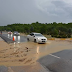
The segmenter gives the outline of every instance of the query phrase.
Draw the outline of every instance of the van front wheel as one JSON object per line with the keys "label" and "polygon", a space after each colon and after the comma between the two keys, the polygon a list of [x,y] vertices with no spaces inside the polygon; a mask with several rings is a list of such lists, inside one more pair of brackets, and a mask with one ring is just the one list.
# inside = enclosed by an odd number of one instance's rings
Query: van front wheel
{"label": "van front wheel", "polygon": [[27,38],[27,41],[29,41],[29,38]]}
{"label": "van front wheel", "polygon": [[36,43],[36,39],[34,39],[35,44]]}

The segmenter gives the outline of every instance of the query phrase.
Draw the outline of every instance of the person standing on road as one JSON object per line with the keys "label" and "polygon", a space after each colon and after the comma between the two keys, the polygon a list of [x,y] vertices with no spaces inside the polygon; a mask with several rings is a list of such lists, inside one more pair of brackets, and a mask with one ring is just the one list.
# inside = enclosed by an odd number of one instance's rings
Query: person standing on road
{"label": "person standing on road", "polygon": [[2,36],[2,32],[1,30],[1,34]]}

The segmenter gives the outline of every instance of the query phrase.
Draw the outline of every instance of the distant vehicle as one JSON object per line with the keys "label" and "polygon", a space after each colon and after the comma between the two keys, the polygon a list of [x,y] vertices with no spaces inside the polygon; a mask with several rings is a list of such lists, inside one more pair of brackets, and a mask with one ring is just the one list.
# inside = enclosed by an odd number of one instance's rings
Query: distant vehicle
{"label": "distant vehicle", "polygon": [[8,34],[12,34],[12,32],[10,31],[8,31]]}
{"label": "distant vehicle", "polygon": [[27,35],[27,40],[29,41],[33,41],[39,43],[46,43],[47,42],[47,38],[45,37],[40,33],[29,33],[31,34]]}
{"label": "distant vehicle", "polygon": [[15,36],[19,36],[21,34],[17,31],[14,31],[13,35]]}

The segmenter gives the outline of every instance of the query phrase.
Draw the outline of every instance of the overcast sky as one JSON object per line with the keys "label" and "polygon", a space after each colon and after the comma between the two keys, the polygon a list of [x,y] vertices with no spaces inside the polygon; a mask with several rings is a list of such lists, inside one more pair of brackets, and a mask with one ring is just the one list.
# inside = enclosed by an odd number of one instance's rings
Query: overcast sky
{"label": "overcast sky", "polygon": [[59,22],[63,22],[67,23],[68,22],[72,22],[72,0],[0,0],[0,25],[4,25],[16,23],[30,23],[38,21],[38,22],[43,23]]}

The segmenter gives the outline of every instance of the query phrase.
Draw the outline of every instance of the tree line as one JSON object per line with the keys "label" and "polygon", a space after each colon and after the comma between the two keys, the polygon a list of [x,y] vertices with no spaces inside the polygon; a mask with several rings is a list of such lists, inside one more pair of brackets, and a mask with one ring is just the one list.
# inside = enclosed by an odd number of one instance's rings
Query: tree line
{"label": "tree line", "polygon": [[34,22],[36,23],[27,24],[23,24],[17,23],[13,24],[9,24],[6,26],[0,26],[0,30],[5,31],[3,30],[10,31],[17,31],[23,33],[28,33],[26,34],[33,32],[38,32],[43,34],[50,35],[53,37],[62,38],[71,38],[72,30],[72,23],[55,23],[57,22],[49,23],[44,23]]}

